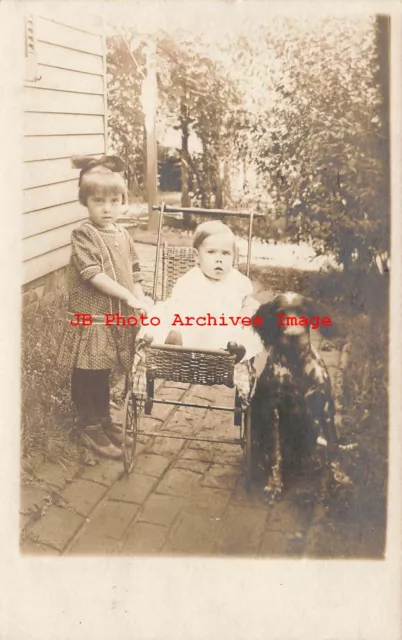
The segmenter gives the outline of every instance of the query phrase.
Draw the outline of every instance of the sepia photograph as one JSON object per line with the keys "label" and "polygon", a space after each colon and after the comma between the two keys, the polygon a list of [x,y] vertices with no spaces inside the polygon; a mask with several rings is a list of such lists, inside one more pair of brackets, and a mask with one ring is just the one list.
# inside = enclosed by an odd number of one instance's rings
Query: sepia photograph
{"label": "sepia photograph", "polygon": [[22,134],[23,157],[20,486],[20,553],[25,556],[198,556],[237,558],[384,559],[387,516],[388,446],[390,225],[390,15],[369,11],[329,13],[273,11],[267,2],[215,1],[183,10],[182,3],[162,2],[151,12],[147,3],[83,3],[79,15],[56,3],[24,3],[19,39],[24,58]]}

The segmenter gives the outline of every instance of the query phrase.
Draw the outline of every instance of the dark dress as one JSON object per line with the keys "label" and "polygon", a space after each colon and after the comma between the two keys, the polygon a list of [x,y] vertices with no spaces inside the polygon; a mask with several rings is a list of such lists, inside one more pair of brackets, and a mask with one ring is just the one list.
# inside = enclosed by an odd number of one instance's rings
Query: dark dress
{"label": "dark dress", "polygon": [[[68,270],[68,287],[69,299],[66,326],[58,354],[59,364],[73,368],[92,370],[104,370],[116,368],[126,371],[130,369],[133,361],[135,337],[138,329],[132,326],[105,326],[105,314],[119,314],[124,317],[136,315],[133,309],[119,299],[103,294],[91,284],[90,279],[99,273],[104,273],[121,285],[133,292],[134,284],[142,281],[138,258],[133,241],[125,228],[116,225],[110,230],[100,229],[94,226],[91,221],[86,221],[78,228],[72,232],[72,252]],[[70,320],[77,321],[73,314],[92,314],[92,326],[70,326]]]}

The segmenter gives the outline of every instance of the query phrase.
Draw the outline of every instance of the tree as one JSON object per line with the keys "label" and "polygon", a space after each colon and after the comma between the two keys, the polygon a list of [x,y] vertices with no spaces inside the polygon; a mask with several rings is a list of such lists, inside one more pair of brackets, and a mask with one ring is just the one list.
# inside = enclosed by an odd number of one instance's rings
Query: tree
{"label": "tree", "polygon": [[[257,110],[248,113],[248,135],[239,141],[239,155],[246,153],[249,162],[253,162],[277,208],[286,213],[291,240],[311,241],[318,253],[333,252],[346,270],[354,263],[367,265],[375,254],[388,249],[386,192],[387,172],[383,149],[387,146],[383,103],[387,94],[379,87],[375,19],[342,18],[317,20],[315,24],[300,24],[286,18],[279,24],[263,25],[252,46],[243,47],[239,60],[261,81],[253,97]],[[266,59],[266,82],[263,81],[263,57],[261,49],[272,52]],[[264,90],[267,97],[267,108],[261,108],[261,94]]]}
{"label": "tree", "polygon": [[[203,23],[194,34],[177,30],[174,35],[161,32],[153,35],[157,42],[159,101],[159,120],[181,131],[182,206],[188,206],[194,199],[204,207],[231,205],[230,174],[237,167],[248,167],[255,175],[237,199],[236,206],[259,208],[266,212],[265,220],[254,228],[263,239],[272,238],[272,220],[282,215],[286,220],[287,236],[291,241],[310,241],[318,253],[332,252],[346,270],[353,264],[367,266],[376,255],[389,250],[388,118],[387,51],[388,34],[386,20],[374,17],[300,18],[269,16],[258,21],[251,15],[233,21],[234,31],[207,31],[211,27]],[[142,47],[132,45],[132,54],[136,62],[127,72],[127,57],[117,46],[114,60],[110,125],[117,143],[141,161],[141,115],[138,110]],[[189,141],[193,134],[200,143],[200,151],[190,151]],[[124,125],[136,120],[137,136]]]}
{"label": "tree", "polygon": [[[140,100],[143,73],[142,68],[145,63],[142,41],[132,41],[131,54],[121,34],[108,38],[107,70],[108,104],[108,124],[111,144],[116,153],[122,157],[126,166],[126,178],[129,190],[140,194],[144,187],[145,147],[144,118]],[[132,59],[137,60],[137,67]]]}

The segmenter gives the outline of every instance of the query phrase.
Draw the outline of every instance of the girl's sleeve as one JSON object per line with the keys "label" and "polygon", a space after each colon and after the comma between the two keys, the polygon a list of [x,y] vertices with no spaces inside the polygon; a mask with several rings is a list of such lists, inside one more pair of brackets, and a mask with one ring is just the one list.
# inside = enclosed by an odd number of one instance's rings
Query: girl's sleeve
{"label": "girl's sleeve", "polygon": [[84,281],[89,280],[99,273],[103,272],[103,267],[102,256],[99,248],[96,244],[88,228],[80,227],[80,228],[73,230],[71,238],[72,244],[72,263],[75,267]]}
{"label": "girl's sleeve", "polygon": [[130,256],[132,264],[132,270],[134,283],[138,283],[143,281],[143,276],[141,272],[138,255],[136,251],[135,245],[130,235],[126,229],[126,234],[128,239],[129,245]]}

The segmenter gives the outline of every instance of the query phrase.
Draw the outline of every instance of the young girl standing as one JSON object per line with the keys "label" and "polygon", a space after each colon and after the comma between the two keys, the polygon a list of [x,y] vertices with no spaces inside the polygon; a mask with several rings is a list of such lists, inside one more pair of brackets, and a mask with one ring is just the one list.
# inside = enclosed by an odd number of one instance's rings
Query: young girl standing
{"label": "young girl standing", "polygon": [[[81,442],[102,455],[118,459],[123,455],[119,446],[122,442],[121,430],[112,422],[109,411],[110,393],[110,373],[116,366],[125,371],[130,370],[133,360],[136,329],[131,326],[105,326],[105,314],[118,314],[125,317],[132,315],[132,309],[147,311],[152,303],[144,294],[141,285],[142,277],[134,244],[127,230],[114,224],[120,214],[126,191],[125,182],[119,173],[124,167],[120,158],[105,155],[101,159],[87,158],[73,158],[73,165],[81,169],[79,181],[79,199],[81,204],[87,208],[89,219],[72,232],[72,252],[68,270],[68,321],[58,355],[61,364],[72,368],[71,395],[77,414],[77,425],[80,431]],[[87,314],[92,319],[79,321],[77,314]]]}

